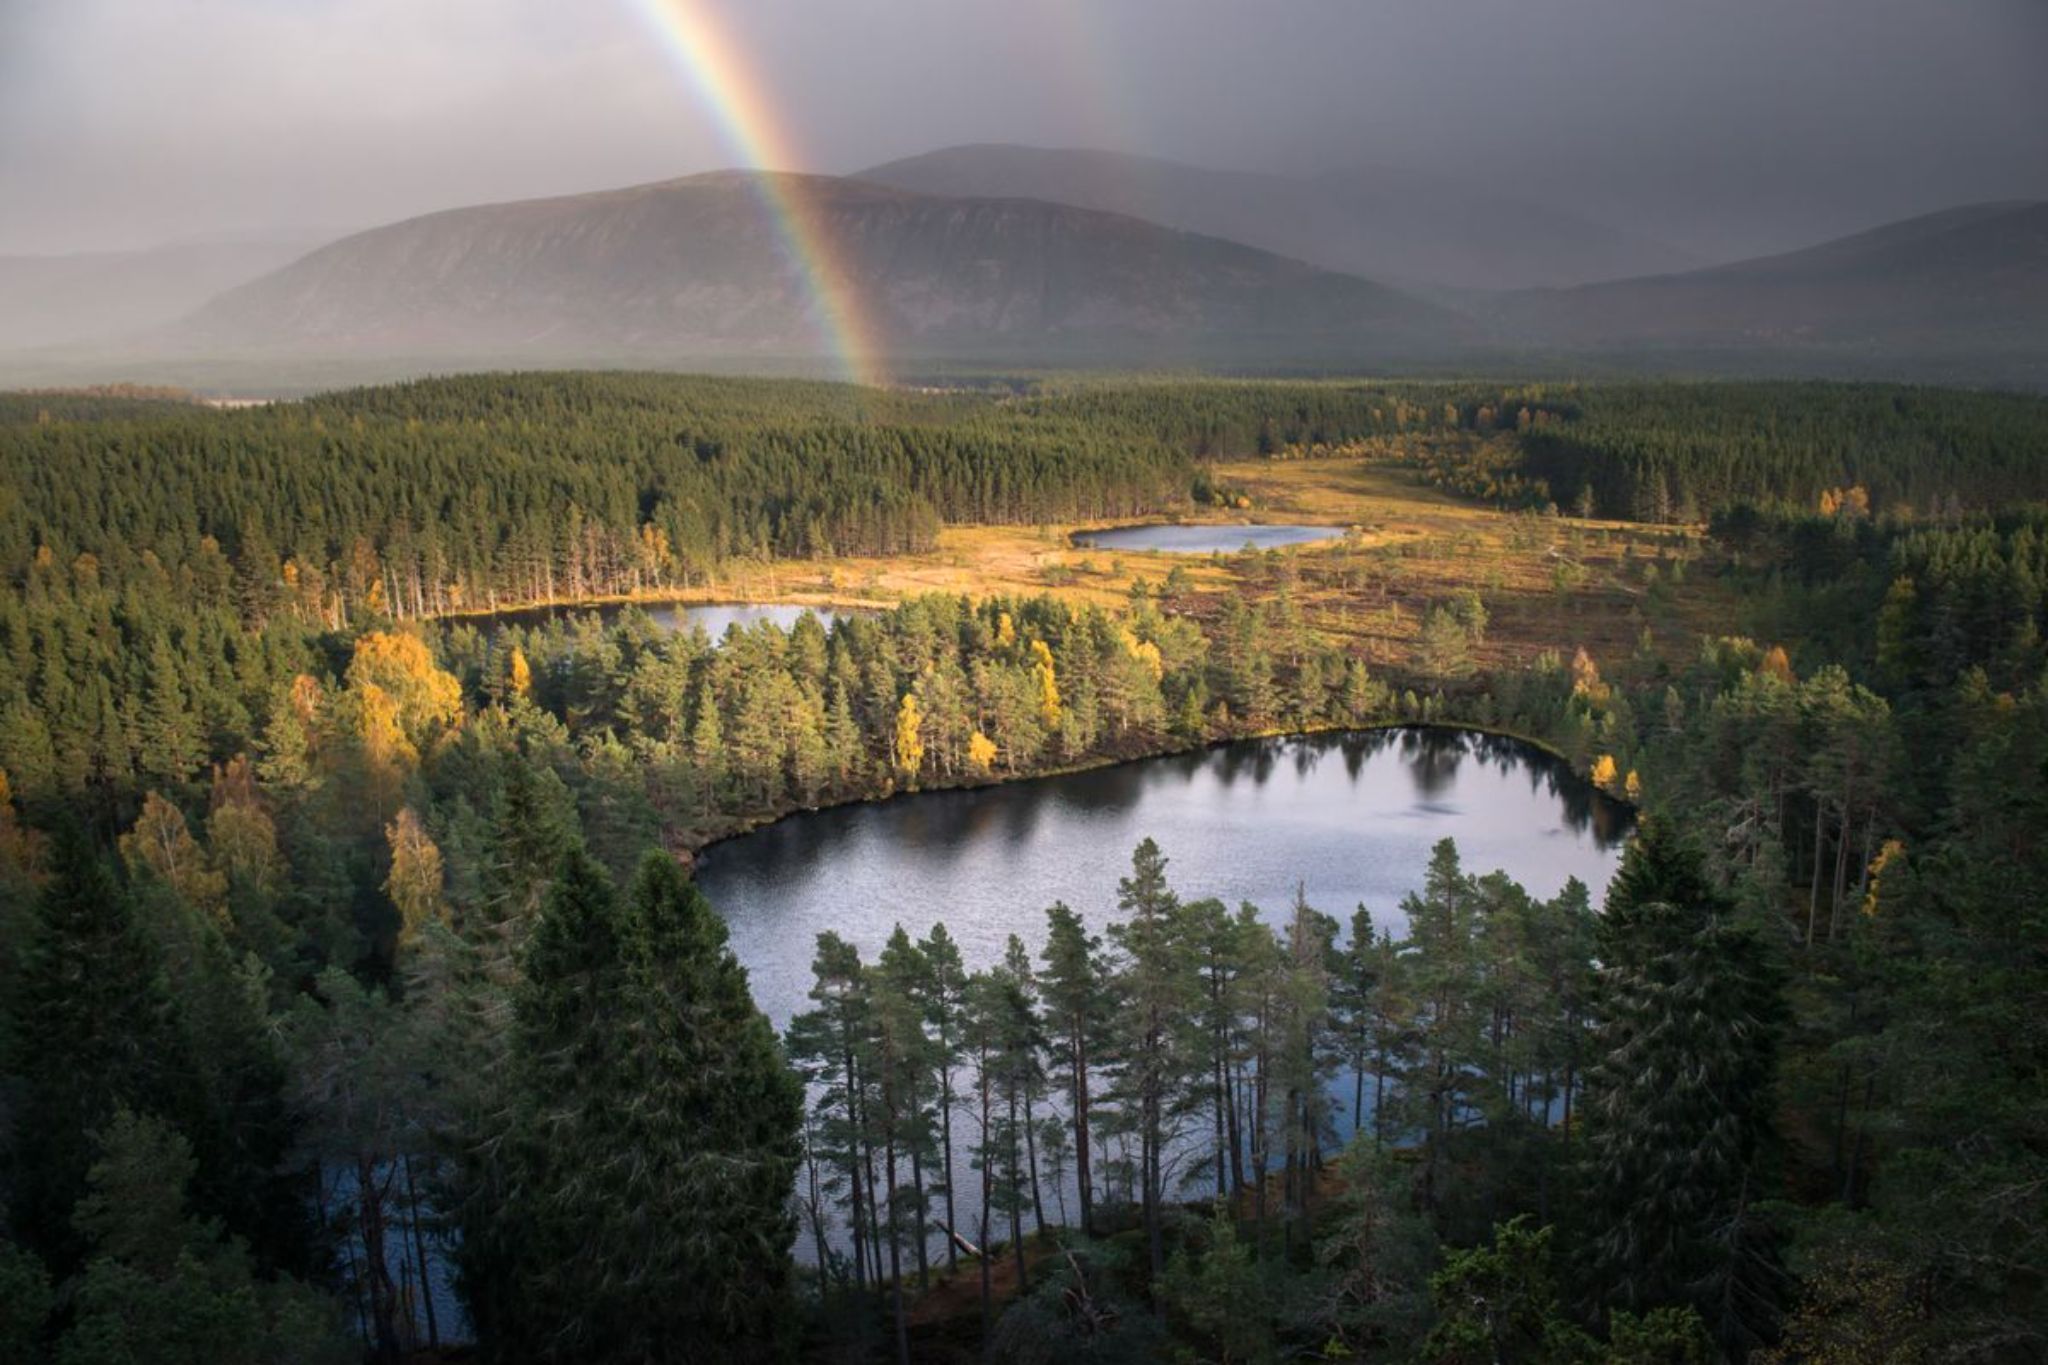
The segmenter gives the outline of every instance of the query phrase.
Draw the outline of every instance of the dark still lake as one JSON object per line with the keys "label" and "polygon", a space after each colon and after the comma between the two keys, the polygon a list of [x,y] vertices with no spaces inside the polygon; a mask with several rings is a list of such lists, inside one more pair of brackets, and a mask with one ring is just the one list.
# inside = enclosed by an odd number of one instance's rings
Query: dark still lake
{"label": "dark still lake", "polygon": [[1098,932],[1115,916],[1116,888],[1137,842],[1150,835],[1169,858],[1169,881],[1183,899],[1251,900],[1277,922],[1302,884],[1311,905],[1346,922],[1361,901],[1399,938],[1405,931],[1397,903],[1421,883],[1431,847],[1446,835],[1457,840],[1468,872],[1505,869],[1535,895],[1549,898],[1574,876],[1592,888],[1596,906],[1618,861],[1629,815],[1547,754],[1516,741],[1452,730],[1405,728],[1240,743],[1105,769],[961,792],[931,793],[798,815],[708,849],[699,863],[699,884],[731,925],[732,947],[750,972],[755,998],[779,1029],[807,1005],[814,941],[820,930],[835,929],[872,961],[899,920],[917,938],[943,919],[972,969],[998,961],[1009,933],[1021,935],[1035,958],[1043,942],[1046,905],[1064,899]]}
{"label": "dark still lake", "polygon": [[1161,524],[1122,527],[1074,533],[1073,542],[1079,547],[1126,551],[1159,551],[1177,553],[1235,553],[1247,547],[1263,550],[1343,538],[1345,527],[1306,525],[1179,525]]}

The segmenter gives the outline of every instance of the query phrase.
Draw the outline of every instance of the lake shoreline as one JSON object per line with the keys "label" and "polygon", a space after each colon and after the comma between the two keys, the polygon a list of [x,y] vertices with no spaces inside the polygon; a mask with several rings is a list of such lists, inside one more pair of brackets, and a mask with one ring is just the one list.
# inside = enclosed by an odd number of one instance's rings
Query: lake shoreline
{"label": "lake shoreline", "polygon": [[[1314,738],[1347,733],[1363,735],[1408,730],[1473,734],[1517,742],[1550,758],[1582,781],[1591,782],[1573,767],[1568,756],[1546,739],[1503,727],[1450,720],[1393,720],[1360,724],[1336,722],[1209,738],[1194,742],[1125,754],[1101,755],[1034,771],[896,790],[795,807],[774,814],[749,818],[744,825],[700,840],[685,841],[674,853],[686,868],[693,868],[703,855],[718,846],[760,832],[786,819],[925,796],[936,796],[997,789],[1040,780],[1096,773],[1163,759],[1206,754],[1235,745],[1261,741]],[[1602,797],[1635,816],[1639,808],[1625,799],[1595,787]]]}

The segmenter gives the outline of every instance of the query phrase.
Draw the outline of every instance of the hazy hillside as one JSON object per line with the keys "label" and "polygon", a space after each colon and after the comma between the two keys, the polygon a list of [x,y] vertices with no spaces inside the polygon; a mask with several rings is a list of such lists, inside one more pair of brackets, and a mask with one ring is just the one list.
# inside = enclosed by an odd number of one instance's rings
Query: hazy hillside
{"label": "hazy hillside", "polygon": [[1794,252],[1689,273],[1618,281],[1567,290],[1531,291],[1499,298],[1491,308],[1506,337],[1556,346],[1594,349],[1625,346],[1741,348],[1761,352],[1829,350],[1924,358],[1987,356],[2015,359],[2048,355],[2048,203],[2018,202],[1968,206],[1908,220]]}
{"label": "hazy hillside", "polygon": [[[805,176],[777,178],[853,281],[868,335],[901,365],[1191,365],[1224,370],[1318,368],[1445,371],[1500,368],[1556,376],[1652,371],[1900,378],[2048,387],[2048,204],[1992,203],[1930,215],[1784,255],[1708,269],[1567,288],[1457,293],[1460,311],[1277,253],[1120,214],[1037,199],[915,192],[866,181]],[[228,291],[142,344],[51,351],[0,363],[0,376],[18,383],[159,380],[233,392],[307,388],[454,368],[612,365],[815,373],[829,348],[812,291],[751,173],[725,172],[601,193],[457,209],[356,233]],[[1299,194],[1300,182],[1193,171],[1218,204],[1258,205],[1256,187]],[[1168,217],[1187,216],[1165,192],[1129,176],[1122,197]],[[1091,167],[1106,198],[1128,158],[1055,158],[1050,164]],[[986,167],[991,159],[946,153],[922,160],[926,171]],[[1309,217],[1274,211],[1268,236],[1309,231]]]}
{"label": "hazy hillside", "polygon": [[1626,234],[1562,211],[1409,172],[1364,169],[1308,178],[1213,170],[1147,157],[1104,151],[997,145],[955,146],[868,169],[859,178],[922,192],[974,196],[1021,196],[1129,214],[1169,226],[1221,236],[1333,269],[1394,282],[1484,289],[1560,285],[1687,268],[1702,263],[1674,248]]}
{"label": "hazy hillside", "polygon": [[185,315],[221,291],[277,268],[311,248],[307,243],[256,242],[252,243],[197,243],[130,252],[0,256],[0,348],[44,347],[112,339],[158,326]]}
{"label": "hazy hillside", "polygon": [[[182,345],[203,349],[282,348],[309,352],[576,356],[634,354],[792,354],[819,346],[810,292],[766,214],[754,176],[722,172],[610,192],[460,209],[355,234],[213,301],[179,330]],[[1401,293],[1237,244],[1101,212],[1028,200],[933,197],[856,181],[786,176],[781,189],[800,198],[857,285],[876,333],[898,353],[1027,354],[1037,358],[1145,358],[1336,354],[1364,357],[1451,339],[1463,320]]]}

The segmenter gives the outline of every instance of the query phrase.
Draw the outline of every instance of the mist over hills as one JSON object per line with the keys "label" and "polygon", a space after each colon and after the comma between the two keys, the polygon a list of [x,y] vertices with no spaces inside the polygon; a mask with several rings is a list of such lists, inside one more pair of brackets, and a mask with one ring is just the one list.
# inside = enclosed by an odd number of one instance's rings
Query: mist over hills
{"label": "mist over hills", "polygon": [[117,338],[165,325],[193,311],[219,292],[280,267],[317,245],[307,241],[193,242],[135,251],[0,256],[0,348],[66,345]]}
{"label": "mist over hills", "polygon": [[1406,170],[1362,168],[1307,177],[1216,170],[1122,152],[983,144],[950,147],[858,171],[857,178],[927,193],[974,196],[1020,196],[1118,212],[1183,229],[1229,238],[1332,269],[1402,285],[1484,289],[1563,285],[1691,268],[1704,262],[1671,246],[1632,235],[1559,209]]}
{"label": "mist over hills", "polygon": [[[818,348],[821,336],[809,282],[794,265],[753,173],[721,172],[614,191],[451,210],[352,235],[208,303],[176,331],[181,346],[430,354],[789,354]],[[1470,329],[1461,317],[1388,288],[1231,242],[1108,213],[1038,200],[930,196],[854,180],[780,176],[772,188],[796,203],[856,287],[871,331],[895,353],[1094,358],[1241,355],[1276,345],[1305,355],[1390,353],[1400,347],[1446,348]]]}
{"label": "mist over hills", "polygon": [[1864,349],[1891,353],[2026,350],[2048,353],[2048,203],[2023,201],[1966,206],[1897,222],[1804,249],[1691,272],[1502,296],[1483,309],[1511,338],[1544,345],[1594,348],[1623,345],[1746,347],[1778,351],[1808,348]]}
{"label": "mist over hills", "polygon": [[[815,287],[770,200],[798,205],[806,234],[839,264],[865,341],[899,367],[1189,366],[1228,371],[1510,372],[1549,377],[1644,372],[1921,379],[2048,388],[2048,203],[2021,201],[1959,207],[1768,258],[1556,288],[1416,292],[1303,259],[1325,219],[1282,211],[1292,203],[1339,204],[1357,177],[1309,181],[1182,167],[1105,154],[958,147],[873,173],[933,185],[931,192],[861,179],[720,172],[596,193],[458,208],[352,234],[220,292],[177,321],[100,350],[82,346],[0,356],[0,383],[171,382],[212,389],[321,387],[326,382],[475,368],[597,365],[819,373],[834,350]],[[249,248],[130,268],[71,271],[72,341],[117,314],[139,325],[266,261]],[[1119,202],[1184,221],[1196,210],[1263,239],[1253,245],[1087,204],[967,191],[1002,168],[1015,188]],[[1528,238],[1555,243],[1538,215]],[[0,302],[11,280],[0,260]],[[1349,222],[1385,221],[1362,209]]]}

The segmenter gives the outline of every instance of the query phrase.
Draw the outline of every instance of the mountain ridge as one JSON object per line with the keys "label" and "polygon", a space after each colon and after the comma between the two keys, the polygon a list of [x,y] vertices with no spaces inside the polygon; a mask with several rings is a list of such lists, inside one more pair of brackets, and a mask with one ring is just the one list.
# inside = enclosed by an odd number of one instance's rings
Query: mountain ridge
{"label": "mountain ridge", "polygon": [[1468,328],[1459,316],[1391,289],[1228,241],[1114,214],[1029,199],[933,196],[846,178],[726,170],[611,190],[443,210],[351,235],[209,302],[178,329],[181,342],[205,346],[433,350],[454,348],[775,351],[820,343],[813,301],[760,191],[770,187],[827,245],[866,301],[878,339],[897,349],[1194,351],[1278,342],[1352,353],[1383,345],[1450,343]]}
{"label": "mountain ridge", "polygon": [[1340,271],[1408,287],[1497,288],[1573,283],[1698,266],[1699,258],[1554,208],[1470,188],[1419,172],[1357,167],[1304,176],[1213,169],[1161,158],[1086,148],[1047,148],[980,142],[938,149],[855,171],[855,178],[928,192],[982,195],[1011,194],[1128,214],[1173,227],[1220,236]]}
{"label": "mountain ridge", "polygon": [[1482,312],[1507,340],[1589,347],[1627,345],[1909,348],[1985,346],[2012,340],[2031,353],[2048,354],[2048,201],[2011,200],[1959,206],[1889,223],[1794,250],[1693,271],[1502,296]]}

